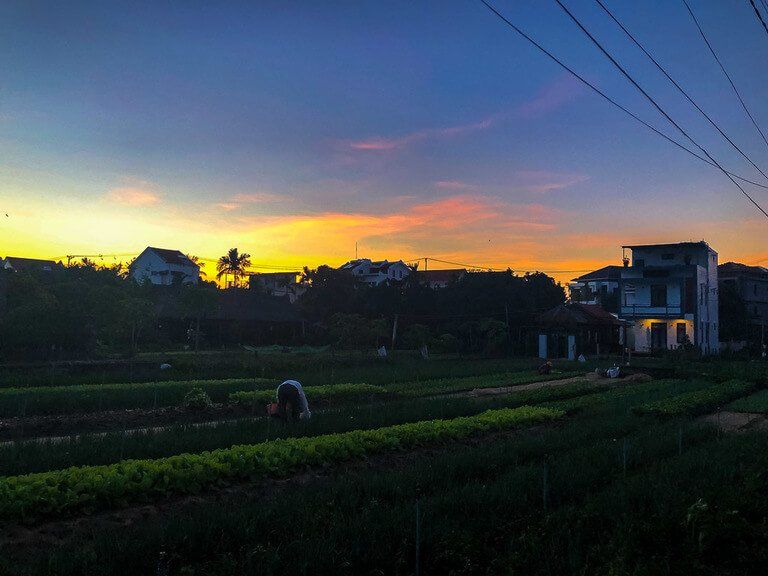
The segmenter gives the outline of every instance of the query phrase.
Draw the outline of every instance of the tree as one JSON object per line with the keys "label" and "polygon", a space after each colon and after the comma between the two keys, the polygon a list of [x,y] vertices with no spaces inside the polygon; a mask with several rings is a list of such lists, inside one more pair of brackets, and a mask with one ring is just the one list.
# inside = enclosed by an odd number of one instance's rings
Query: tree
{"label": "tree", "polygon": [[[199,270],[199,276],[203,278],[207,278],[207,275],[203,269],[203,265],[199,256],[188,254],[185,256],[193,263],[198,266]],[[250,265],[250,262],[247,264]],[[245,255],[248,256],[250,255]]]}
{"label": "tree", "polygon": [[217,280],[224,276],[226,281],[226,274],[232,274],[234,287],[238,287],[240,277],[244,275],[247,268],[251,265],[250,254],[245,253],[240,254],[237,248],[231,248],[226,255],[220,257],[217,263]]}

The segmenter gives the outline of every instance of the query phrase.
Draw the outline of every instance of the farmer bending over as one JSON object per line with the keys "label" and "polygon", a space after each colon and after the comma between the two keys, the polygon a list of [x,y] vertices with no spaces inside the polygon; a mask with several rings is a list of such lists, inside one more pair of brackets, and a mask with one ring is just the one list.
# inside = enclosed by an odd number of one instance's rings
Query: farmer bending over
{"label": "farmer bending over", "polygon": [[301,384],[297,381],[293,380],[287,380],[278,386],[277,391],[278,414],[284,419],[288,421],[290,413],[290,418],[295,420],[297,418],[308,420],[311,416],[307,400]]}

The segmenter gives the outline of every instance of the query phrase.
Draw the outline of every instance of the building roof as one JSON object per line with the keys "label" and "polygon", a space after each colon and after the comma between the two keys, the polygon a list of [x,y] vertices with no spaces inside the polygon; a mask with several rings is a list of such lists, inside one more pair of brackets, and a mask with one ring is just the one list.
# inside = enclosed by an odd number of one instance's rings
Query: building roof
{"label": "building roof", "polygon": [[681,248],[704,248],[711,249],[711,248],[706,241],[701,240],[694,242],[692,241],[673,243],[645,244],[637,245],[623,245],[622,248],[636,249],[649,248],[670,248],[674,247]]}
{"label": "building roof", "polygon": [[40,270],[51,269],[61,265],[52,260],[36,259],[19,257],[7,256],[4,261],[6,265],[8,265],[15,270]]}
{"label": "building roof", "polygon": [[726,262],[718,266],[718,274],[722,275],[731,274],[746,274],[760,276],[768,276],[768,268],[760,266],[752,266],[735,262]]}
{"label": "building roof", "polygon": [[362,264],[368,264],[369,268],[369,274],[375,274],[388,271],[390,267],[398,264],[408,267],[405,263],[400,260],[391,262],[387,260],[377,261],[372,261],[368,259],[356,259],[348,262],[339,267],[340,270],[351,270]]}
{"label": "building roof", "polygon": [[429,270],[417,271],[418,277],[429,282],[448,282],[456,279],[464,275],[467,271],[464,269],[440,269],[436,270]]}
{"label": "building roof", "polygon": [[593,280],[619,280],[621,277],[622,266],[610,265],[588,273],[587,273],[572,280],[572,282],[588,281]]}
{"label": "building roof", "polygon": [[618,326],[624,323],[597,304],[563,303],[539,315],[537,322],[543,325],[552,327],[561,326],[573,326],[577,325],[592,326]]}
{"label": "building roof", "polygon": [[153,252],[167,264],[174,265],[200,267],[188,258],[185,254],[178,250],[166,249],[154,247],[147,247],[142,253],[149,251]]}

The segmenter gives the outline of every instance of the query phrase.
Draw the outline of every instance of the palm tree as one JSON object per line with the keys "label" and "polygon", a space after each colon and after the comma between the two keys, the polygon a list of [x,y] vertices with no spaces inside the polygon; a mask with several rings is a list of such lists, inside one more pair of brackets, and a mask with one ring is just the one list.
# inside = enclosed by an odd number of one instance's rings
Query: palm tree
{"label": "palm tree", "polygon": [[226,255],[220,257],[217,263],[217,280],[224,276],[226,284],[226,274],[233,274],[233,286],[237,287],[239,283],[239,278],[244,274],[246,270],[251,264],[250,255],[246,253],[240,254],[237,248],[231,248]]}
{"label": "palm tree", "polygon": [[188,254],[185,256],[193,263],[198,266],[199,270],[199,276],[204,279],[207,275],[203,268],[204,264],[199,256]]}

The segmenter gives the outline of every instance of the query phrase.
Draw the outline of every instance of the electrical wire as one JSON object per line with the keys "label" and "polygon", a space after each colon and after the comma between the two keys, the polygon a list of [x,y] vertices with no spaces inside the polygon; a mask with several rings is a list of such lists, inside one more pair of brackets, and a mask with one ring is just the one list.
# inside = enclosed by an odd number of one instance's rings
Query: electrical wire
{"label": "electrical wire", "polygon": [[654,64],[677,89],[711,124],[731,145],[744,158],[765,178],[768,179],[768,175],[737,145],[693,99],[667,71],[617,18],[604,3],[602,0],[595,0],[598,4],[632,41]]}
{"label": "electrical wire", "polygon": [[701,36],[721,70],[728,80],[742,107],[752,122],[752,123],[768,147],[768,140],[752,115],[730,76],[714,50],[690,6],[686,0],[682,0],[683,4],[685,5]]}
{"label": "electrical wire", "polygon": [[755,207],[768,219],[768,214],[736,180],[730,176],[726,170],[710,155],[706,149],[695,141],[638,83],[600,43],[562,2],[561,0],[554,0],[570,18],[626,78],[678,131],[707,156]]}
{"label": "electrical wire", "polygon": [[[486,0],[480,0],[492,13],[524,39],[590,89],[611,104],[656,134],[687,153],[703,162],[717,168],[715,163],[708,160],[653,126],[613,99],[593,84],[580,75],[507,18],[497,10]],[[727,170],[727,174],[742,181],[764,189],[768,189],[766,185],[758,183]]]}
{"label": "electrical wire", "polygon": [[[762,15],[755,4],[754,0],[749,0],[750,3],[754,11],[754,12],[762,25],[767,34],[768,34],[768,26],[762,16]],[[765,9],[765,3],[763,0],[763,5]]]}

